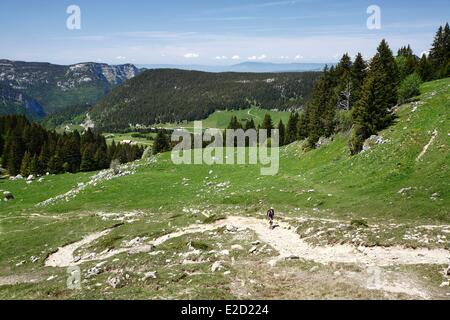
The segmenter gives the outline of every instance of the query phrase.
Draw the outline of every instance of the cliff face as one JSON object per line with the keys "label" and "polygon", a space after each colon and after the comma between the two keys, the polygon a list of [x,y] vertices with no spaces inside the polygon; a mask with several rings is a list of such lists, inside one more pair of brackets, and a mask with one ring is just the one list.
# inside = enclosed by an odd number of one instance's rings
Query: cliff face
{"label": "cliff face", "polygon": [[27,110],[35,116],[41,117],[46,114],[50,114],[58,110],[78,104],[93,104],[115,87],[139,74],[139,69],[130,64],[120,65],[112,65],[96,63],[83,63],[67,66],[42,63],[0,60],[0,83],[3,89],[0,94],[0,101],[3,101],[3,105],[10,104],[19,105],[22,109]]}

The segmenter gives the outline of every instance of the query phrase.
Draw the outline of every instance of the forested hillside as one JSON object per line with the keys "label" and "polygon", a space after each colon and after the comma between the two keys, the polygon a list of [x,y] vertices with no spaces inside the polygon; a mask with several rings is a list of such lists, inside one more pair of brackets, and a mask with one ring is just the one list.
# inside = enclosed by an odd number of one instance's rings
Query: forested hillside
{"label": "forested hillside", "polygon": [[220,73],[220,74],[170,69],[149,70],[115,89],[92,109],[91,115],[97,127],[110,131],[127,128],[131,124],[151,125],[157,123],[188,121],[204,119],[217,110],[234,109],[241,109],[256,105],[266,109],[279,109],[302,108],[309,96],[315,81],[321,74],[316,72],[294,73],[261,74],[243,73]]}

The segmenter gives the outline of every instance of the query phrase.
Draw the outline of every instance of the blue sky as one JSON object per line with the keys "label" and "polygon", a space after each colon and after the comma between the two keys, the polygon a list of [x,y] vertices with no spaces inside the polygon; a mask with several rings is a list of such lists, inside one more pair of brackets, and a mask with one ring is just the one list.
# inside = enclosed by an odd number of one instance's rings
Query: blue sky
{"label": "blue sky", "polygon": [[[405,44],[411,44],[417,55],[428,50],[438,26],[449,20],[450,0],[407,1],[366,0],[240,0],[167,0],[163,1],[135,0],[122,1],[90,0],[38,0],[34,1],[14,0],[0,0],[0,58],[30,61],[45,61],[63,64],[91,61],[111,63],[160,64],[193,64],[216,65],[234,64],[246,61],[259,61],[283,63],[292,62],[335,62],[345,51],[353,55],[360,51],[367,57],[372,56],[381,38],[386,38],[394,50]],[[368,5],[374,5],[381,7],[381,30],[369,30],[366,25]],[[67,7],[74,4],[81,8],[81,30],[67,30]]]}

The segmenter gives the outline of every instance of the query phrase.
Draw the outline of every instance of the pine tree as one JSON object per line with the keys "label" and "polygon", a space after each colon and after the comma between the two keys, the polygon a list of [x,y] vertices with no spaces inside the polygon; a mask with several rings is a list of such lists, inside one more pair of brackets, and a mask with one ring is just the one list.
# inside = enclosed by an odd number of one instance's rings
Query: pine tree
{"label": "pine tree", "polygon": [[279,135],[279,146],[282,146],[286,144],[286,129],[284,124],[282,120],[281,119],[278,125]]}
{"label": "pine tree", "polygon": [[399,80],[400,82],[410,75],[413,74],[416,69],[417,63],[417,58],[414,54],[410,46],[408,45],[407,47],[403,47],[398,50],[398,53],[396,59],[399,71]]}
{"label": "pine tree", "polygon": [[352,72],[352,62],[348,54],[344,54],[336,68],[335,74],[336,86],[334,90],[334,94],[336,95],[337,103],[337,107],[346,110],[351,110],[351,100],[353,88],[352,87],[352,78],[351,80]]}
{"label": "pine tree", "polygon": [[271,135],[271,130],[275,128],[274,127],[270,114],[265,114],[265,116],[261,125],[261,129],[263,129],[267,130],[267,135],[270,139]]}
{"label": "pine tree", "polygon": [[416,67],[416,71],[423,81],[427,81],[431,80],[432,76],[432,67],[426,55],[427,54],[423,54]]}
{"label": "pine tree", "polygon": [[169,139],[167,135],[164,131],[160,130],[157,135],[154,142],[153,149],[153,154],[156,154],[168,151],[170,150],[170,143]]}
{"label": "pine tree", "polygon": [[444,27],[440,26],[436,34],[432,47],[430,51],[429,59],[433,69],[433,78],[437,79],[445,77],[450,76],[449,68],[450,66],[450,28],[448,22]]}
{"label": "pine tree", "polygon": [[245,128],[245,130],[256,129],[256,128],[253,118],[250,118],[252,119],[246,121]]}
{"label": "pine tree", "polygon": [[27,177],[29,174],[30,176],[30,168],[31,156],[29,152],[27,151],[26,151],[22,160],[21,169],[20,167],[20,172],[22,176]]}
{"label": "pine tree", "polygon": [[377,53],[371,62],[370,69],[364,84],[361,98],[355,107],[352,116],[355,129],[354,135],[350,143],[350,146],[352,154],[358,153],[362,148],[365,139],[376,133],[390,124],[394,118],[392,111],[398,100],[398,70],[396,62],[390,49],[386,41],[383,39],[377,50]]}
{"label": "pine tree", "polygon": [[352,71],[351,69],[352,77],[352,83],[351,88],[352,86],[351,106],[353,106],[359,101],[361,94],[363,84],[367,73],[366,74],[367,65],[363,58],[361,53],[358,53],[352,66]]}
{"label": "pine tree", "polygon": [[228,126],[227,129],[234,130],[242,129],[242,125],[238,120],[236,116],[232,116],[232,117]]}
{"label": "pine tree", "polygon": [[81,161],[80,170],[80,171],[85,172],[94,171],[97,167],[94,158],[94,149],[93,145],[87,145],[84,150],[83,153]]}
{"label": "pine tree", "polygon": [[308,125],[308,121],[307,116],[305,112],[303,112],[299,115],[297,125],[298,139],[303,140],[307,138],[308,138],[309,134]]}
{"label": "pine tree", "polygon": [[[47,169],[49,173],[54,174],[58,174],[64,171],[63,164],[61,157],[57,154],[56,154],[50,158]],[[69,169],[69,165],[67,163],[67,169]]]}
{"label": "pine tree", "polygon": [[292,143],[297,140],[298,136],[298,132],[297,128],[298,118],[299,116],[297,112],[293,112],[295,113],[291,113],[288,122],[286,129],[286,134],[285,143],[288,144]]}
{"label": "pine tree", "polygon": [[38,157],[35,155],[34,155],[31,160],[30,164],[30,168],[29,170],[31,174],[38,174],[39,170],[39,166]]}

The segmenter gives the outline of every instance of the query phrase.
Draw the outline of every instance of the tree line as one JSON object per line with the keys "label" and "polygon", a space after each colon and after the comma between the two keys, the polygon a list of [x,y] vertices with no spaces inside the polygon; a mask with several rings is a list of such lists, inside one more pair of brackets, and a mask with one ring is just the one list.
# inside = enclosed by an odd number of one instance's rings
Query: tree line
{"label": "tree line", "polygon": [[7,170],[10,175],[20,174],[24,176],[32,175],[42,175],[48,173],[55,174],[67,172],[71,173],[92,171],[108,168],[112,160],[117,159],[122,163],[133,161],[140,158],[143,152],[143,147],[135,145],[123,144],[113,142],[109,147],[101,134],[93,132],[89,129],[81,135],[77,130],[71,133],[58,134],[54,131],[48,131],[38,124],[29,122],[25,116],[18,115],[0,116],[0,154],[2,167]]}

